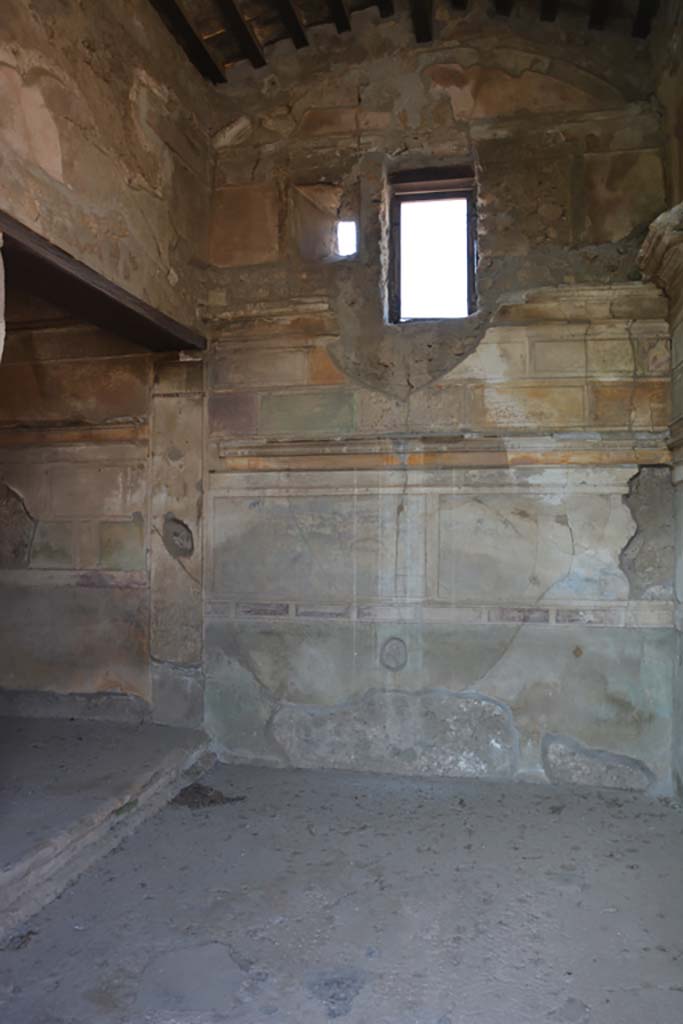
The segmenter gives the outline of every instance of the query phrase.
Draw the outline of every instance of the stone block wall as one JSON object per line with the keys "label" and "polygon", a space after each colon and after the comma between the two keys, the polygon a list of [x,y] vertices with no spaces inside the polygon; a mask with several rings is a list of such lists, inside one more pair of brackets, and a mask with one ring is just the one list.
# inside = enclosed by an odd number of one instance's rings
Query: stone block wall
{"label": "stone block wall", "polygon": [[[223,754],[300,765],[505,777],[544,771],[550,779],[628,777],[628,784],[669,786],[673,649],[672,495],[667,430],[671,415],[669,304],[658,286],[641,281],[636,257],[649,223],[666,205],[670,184],[662,118],[648,100],[656,73],[646,46],[610,33],[599,53],[553,28],[491,21],[479,7],[438,50],[413,48],[402,23],[371,27],[349,53],[322,39],[315,56],[281,54],[258,92],[249,76],[223,91],[223,113],[215,113],[216,168],[204,320],[213,341],[207,359],[207,439],[205,531],[205,617],[206,726]],[[479,313],[465,322],[388,325],[384,319],[388,177],[394,170],[470,165],[477,179]],[[360,252],[353,259],[335,259],[331,239],[338,218],[357,220]]]}
{"label": "stone block wall", "polygon": [[[158,721],[205,726],[222,755],[286,764],[505,778],[533,775],[668,789],[674,743],[674,775],[681,775],[680,712],[672,713],[675,631],[671,462],[671,289],[636,260],[649,224],[675,196],[668,113],[652,102],[665,66],[647,43],[609,30],[596,43],[585,27],[492,18],[485,4],[473,4],[467,16],[442,29],[439,46],[415,47],[404,12],[380,24],[374,11],[358,12],[352,40],[322,28],[314,48],[296,54],[282,45],[262,72],[235,67],[228,85],[214,92],[157,77],[158,57],[133,62],[116,117],[125,185],[117,179],[111,207],[70,176],[74,194],[100,212],[82,237],[97,239],[88,261],[165,310],[189,320],[196,302],[211,345],[203,360],[156,358],[73,324],[57,334],[12,330],[0,375],[0,516],[7,522],[0,574],[10,612],[0,627],[9,656],[4,685],[84,692],[119,690],[148,700]],[[477,181],[479,311],[464,321],[386,324],[388,179],[392,172],[457,165],[470,167]],[[16,126],[10,130],[12,202],[38,197],[56,219],[37,227],[65,247],[72,199],[42,188],[58,172],[54,145],[23,193],[17,186],[23,166]],[[339,260],[333,248],[339,218],[359,223],[359,254]],[[16,4],[13,27],[26,39],[43,30]],[[678,335],[674,333],[674,420],[678,413]],[[77,68],[75,91],[88,92],[92,72]],[[126,241],[107,247],[118,222]]]}

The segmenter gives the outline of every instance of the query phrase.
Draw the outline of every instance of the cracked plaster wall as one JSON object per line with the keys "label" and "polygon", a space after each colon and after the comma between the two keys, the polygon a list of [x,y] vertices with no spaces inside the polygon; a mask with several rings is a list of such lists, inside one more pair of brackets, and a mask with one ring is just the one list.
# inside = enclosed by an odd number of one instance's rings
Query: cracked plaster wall
{"label": "cracked plaster wall", "polygon": [[[433,47],[415,48],[403,16],[376,25],[373,11],[353,15],[367,26],[347,40],[322,31],[319,45],[295,55],[282,46],[263,73],[240,68],[210,102],[165,35],[148,6],[126,1],[130,35],[123,40],[118,12],[90,18],[88,3],[66,5],[86,44],[74,61],[68,32],[53,46],[56,21],[37,4],[9,4],[11,29],[24,45],[9,48],[3,82],[13,101],[2,153],[11,212],[169,313],[190,320],[199,282],[186,268],[200,250],[210,135],[214,180],[201,313],[212,343],[203,366],[114,351],[115,387],[101,390],[101,362],[69,366],[61,358],[11,359],[0,372],[12,429],[24,415],[14,396],[30,383],[31,409],[21,426],[39,429],[30,459],[8,444],[5,477],[42,528],[41,556],[11,583],[18,615],[45,621],[58,585],[65,617],[58,637],[45,631],[43,649],[57,651],[61,675],[56,682],[15,623],[17,677],[67,689],[119,688],[151,700],[158,720],[198,725],[202,718],[222,754],[301,764],[496,776],[540,771],[543,736],[556,733],[647,762],[665,789],[670,775],[672,633],[663,518],[630,493],[640,464],[652,465],[663,494],[669,479],[662,433],[669,421],[670,347],[666,302],[656,287],[639,281],[634,260],[646,226],[666,202],[664,129],[651,98],[657,77],[645,44],[609,32],[599,49],[557,26],[491,19],[480,3]],[[386,271],[386,175],[393,170],[465,162],[478,177],[481,314],[464,324],[388,327],[383,320],[382,276]],[[85,665],[60,646],[96,604],[113,636],[97,637]],[[360,251],[355,261],[329,258],[336,215],[360,219]],[[121,622],[132,633],[125,665],[113,653]],[[192,536],[180,552],[169,534],[169,515]],[[92,124],[111,116],[113,128],[106,145]],[[87,25],[117,45],[88,45]],[[81,504],[94,493],[113,503],[102,510]],[[123,551],[142,562],[105,565]]]}
{"label": "cracked plaster wall", "polygon": [[[208,417],[205,658],[207,727],[222,753],[280,763],[498,776],[541,771],[543,737],[555,733],[647,763],[665,789],[670,779],[672,635],[671,572],[671,481],[664,435],[670,416],[670,338],[665,297],[640,280],[635,258],[650,220],[667,205],[666,134],[652,95],[657,77],[647,46],[611,32],[593,47],[582,30],[490,18],[481,3],[440,31],[438,46],[415,48],[401,18],[379,24],[371,12],[354,16],[369,23],[346,42],[323,33],[309,52],[279,51],[266,71],[237,73],[212,113],[216,161],[204,319],[213,341],[208,360]],[[478,186],[479,314],[461,323],[386,325],[384,314],[387,249],[387,176],[395,170],[470,164]],[[335,261],[329,242],[337,216],[359,220],[359,251],[356,259]]]}

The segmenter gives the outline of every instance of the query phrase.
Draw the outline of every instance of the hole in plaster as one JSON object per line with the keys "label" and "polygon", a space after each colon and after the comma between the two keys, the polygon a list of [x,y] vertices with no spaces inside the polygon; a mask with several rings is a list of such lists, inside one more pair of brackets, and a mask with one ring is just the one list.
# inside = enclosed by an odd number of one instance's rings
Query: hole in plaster
{"label": "hole in plaster", "polygon": [[190,557],[194,551],[194,540],[192,532],[186,524],[167,512],[162,529],[162,540],[169,553],[175,558],[183,558]]}

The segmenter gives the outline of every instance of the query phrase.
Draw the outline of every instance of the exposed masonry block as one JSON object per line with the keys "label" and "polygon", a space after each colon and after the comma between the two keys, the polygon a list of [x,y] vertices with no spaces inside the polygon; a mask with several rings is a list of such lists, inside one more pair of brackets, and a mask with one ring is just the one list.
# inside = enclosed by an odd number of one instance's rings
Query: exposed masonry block
{"label": "exposed masonry block", "polygon": [[546,733],[542,742],[542,757],[544,769],[550,781],[562,784],[575,784],[620,789],[646,790],[655,782],[656,776],[643,761],[608,751],[586,747],[570,737]]}
{"label": "exposed masonry block", "polygon": [[548,609],[533,608],[508,608],[502,607],[489,609],[488,618],[490,622],[501,622],[540,623],[549,623],[549,613]]}
{"label": "exposed masonry block", "polygon": [[535,384],[516,387],[509,385],[485,385],[471,388],[469,392],[469,425],[473,428],[517,427],[532,426],[540,430],[552,428],[569,428],[583,425],[585,418],[583,385],[547,385]]}
{"label": "exposed masonry block", "polygon": [[160,724],[197,728],[201,727],[203,720],[204,686],[203,671],[198,667],[186,667],[166,663],[152,662],[151,672],[152,680],[152,716],[154,721]]}
{"label": "exposed masonry block", "polygon": [[250,435],[256,433],[257,427],[258,405],[258,395],[251,393],[229,392],[231,393],[212,394],[209,399],[209,429],[211,433],[228,436],[237,436]]}
{"label": "exposed masonry block", "polygon": [[226,267],[248,266],[273,262],[280,258],[280,201],[277,187],[269,184],[231,186],[219,189],[213,195],[209,240],[209,260],[217,266]]}
{"label": "exposed masonry block", "polygon": [[271,723],[273,736],[292,764],[305,768],[325,766],[347,769],[446,776],[504,778],[513,774],[517,764],[517,738],[509,709],[495,701],[473,694],[456,694],[442,690],[420,693],[372,691],[353,703],[326,709],[290,704],[280,705]]}
{"label": "exposed masonry block", "polygon": [[140,570],[145,568],[145,557],[144,528],[142,519],[129,522],[100,522],[99,527],[99,563],[102,568],[113,570]]}
{"label": "exposed masonry block", "polygon": [[354,409],[353,394],[347,391],[327,390],[326,391],[283,394],[271,393],[264,394],[261,399],[260,422],[260,431],[265,434],[282,435],[299,435],[314,434],[332,436],[338,433],[350,433],[354,426]]}
{"label": "exposed masonry block", "polygon": [[153,388],[155,394],[195,393],[203,391],[203,364],[200,360],[190,362],[168,361],[160,362],[155,366]]}
{"label": "exposed masonry block", "polygon": [[619,241],[637,227],[646,227],[666,206],[664,178],[660,154],[656,151],[643,151],[635,153],[595,153],[586,155],[584,165],[584,181],[586,214],[584,232],[586,240],[595,243]]}
{"label": "exposed masonry block", "polygon": [[618,626],[623,624],[624,620],[622,609],[616,608],[557,608],[556,613],[556,624],[576,624],[612,626]]}
{"label": "exposed masonry block", "polygon": [[149,358],[137,357],[128,359],[54,362],[3,364],[0,376],[0,423],[70,422],[83,423],[100,423],[126,417],[147,417],[150,371]]}
{"label": "exposed masonry block", "polygon": [[307,354],[304,350],[292,351],[277,349],[266,349],[262,347],[239,348],[231,345],[218,347],[211,364],[210,377],[210,386],[215,389],[228,389],[244,387],[254,388],[265,385],[284,386],[291,384],[306,384],[308,377]]}
{"label": "exposed masonry block", "polygon": [[0,484],[0,568],[5,569],[23,568],[28,564],[35,525],[21,498],[15,491],[3,484]]}
{"label": "exposed masonry block", "polygon": [[314,348],[308,354],[308,370],[310,383],[314,385],[338,384],[346,382],[348,379],[332,360],[325,348]]}
{"label": "exposed masonry block", "polygon": [[650,429],[665,428],[669,422],[670,412],[670,389],[667,381],[634,381],[630,383],[589,383],[588,388],[589,422],[596,427],[621,427],[625,429]]}
{"label": "exposed masonry block", "polygon": [[534,371],[537,375],[550,377],[561,376],[584,376],[586,371],[586,356],[585,345],[583,341],[568,341],[563,344],[559,344],[553,341],[549,342],[539,341],[534,342],[532,346],[532,363]]}
{"label": "exposed masonry block", "polygon": [[65,521],[56,522],[40,522],[37,526],[31,550],[31,566],[35,568],[67,568],[72,566],[74,562],[73,539],[73,526],[71,522]]}
{"label": "exposed masonry block", "polygon": [[3,685],[9,688],[86,693],[111,690],[135,694],[145,699],[149,698],[148,594],[147,588],[98,586],[92,577],[88,585],[79,586],[17,585],[3,584],[0,599],[4,613],[0,617],[0,644],[3,654]]}
{"label": "exposed masonry block", "polygon": [[128,467],[103,465],[94,462],[87,464],[65,463],[58,467],[51,467],[52,515],[59,517],[73,518],[76,513],[81,517],[101,517],[125,515],[143,511],[146,487],[145,470],[141,465]]}
{"label": "exposed masonry block", "polygon": [[637,525],[637,531],[621,554],[620,564],[629,579],[631,599],[660,600],[671,600],[673,596],[673,569],[675,561],[673,519],[673,492],[670,467],[642,467],[637,475],[631,480],[629,496],[626,500]]}
{"label": "exposed masonry block", "polygon": [[237,615],[243,615],[247,617],[279,617],[288,616],[289,612],[289,603],[284,603],[272,602],[250,603],[238,602],[236,609]]}
{"label": "exposed masonry block", "polygon": [[465,425],[465,393],[462,387],[452,386],[431,388],[418,391],[410,396],[408,403],[408,429],[429,433],[439,430],[457,430]]}

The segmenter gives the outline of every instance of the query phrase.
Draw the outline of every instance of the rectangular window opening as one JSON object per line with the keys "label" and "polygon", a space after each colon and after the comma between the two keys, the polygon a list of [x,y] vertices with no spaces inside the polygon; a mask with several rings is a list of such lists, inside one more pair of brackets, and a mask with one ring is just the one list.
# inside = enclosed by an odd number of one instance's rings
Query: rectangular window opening
{"label": "rectangular window opening", "polygon": [[343,257],[356,255],[357,251],[357,225],[355,221],[351,220],[341,220],[337,222],[337,254]]}
{"label": "rectangular window opening", "polygon": [[442,170],[438,172],[411,173],[390,178],[391,196],[391,248],[389,308],[390,320],[396,322],[420,319],[452,319],[466,317],[476,309],[476,251],[474,182],[471,175],[454,174],[449,176]]}

